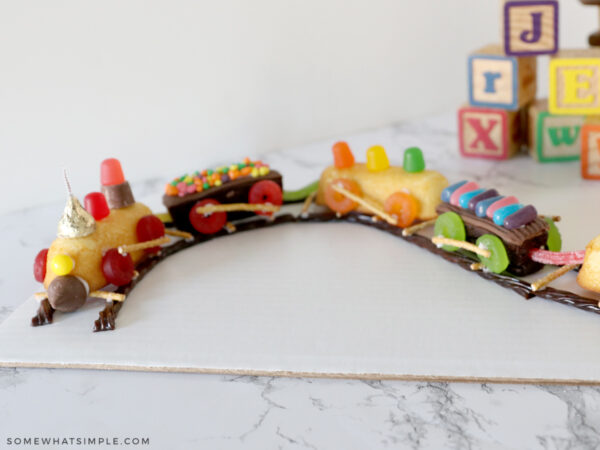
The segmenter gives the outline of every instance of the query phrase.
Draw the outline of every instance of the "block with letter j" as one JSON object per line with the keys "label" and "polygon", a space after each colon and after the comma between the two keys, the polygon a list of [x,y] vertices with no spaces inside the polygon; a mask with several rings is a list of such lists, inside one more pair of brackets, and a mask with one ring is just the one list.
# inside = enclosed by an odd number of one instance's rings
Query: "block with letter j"
{"label": "block with letter j", "polygon": [[479,50],[469,56],[468,65],[469,93],[469,103],[474,106],[517,110],[529,103],[535,98],[537,85],[536,80],[537,65],[535,57],[527,57],[523,58],[505,55],[501,45],[490,45]]}
{"label": "block with letter j", "polygon": [[558,35],[559,5],[557,0],[509,0],[504,2],[503,15],[504,50],[507,55],[520,56],[530,56],[556,53],[558,49]]}

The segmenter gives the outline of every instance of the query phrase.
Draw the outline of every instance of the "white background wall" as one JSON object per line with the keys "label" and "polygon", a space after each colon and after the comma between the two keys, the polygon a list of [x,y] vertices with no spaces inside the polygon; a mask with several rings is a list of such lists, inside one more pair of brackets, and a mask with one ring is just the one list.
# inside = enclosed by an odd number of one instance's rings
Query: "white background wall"
{"label": "white background wall", "polygon": [[[380,126],[406,118],[453,110],[466,99],[466,54],[482,45],[500,40],[500,8],[498,0],[194,0],[0,0],[0,188],[3,193],[0,212],[64,198],[60,176],[63,165],[68,167],[78,195],[98,188],[98,163],[106,156],[120,157],[131,181],[160,176],[166,181],[180,172],[232,158],[304,143],[327,137],[340,138],[352,131]],[[585,47],[587,34],[598,26],[598,12],[573,0],[562,0],[561,45],[571,47]],[[136,172],[138,158],[149,158],[155,163]],[[542,69],[542,86],[548,84]]]}

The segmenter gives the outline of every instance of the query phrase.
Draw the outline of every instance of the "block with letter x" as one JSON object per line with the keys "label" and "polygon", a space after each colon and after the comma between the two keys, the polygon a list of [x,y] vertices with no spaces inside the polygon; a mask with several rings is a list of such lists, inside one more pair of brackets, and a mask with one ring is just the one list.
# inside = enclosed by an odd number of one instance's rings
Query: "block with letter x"
{"label": "block with letter x", "polygon": [[523,141],[521,119],[522,111],[513,111],[465,106],[458,111],[458,127],[460,152],[465,157],[495,159],[499,160],[508,159],[520,150]]}
{"label": "block with letter x", "polygon": [[581,174],[584,179],[589,179],[600,180],[600,123],[586,123],[582,128],[581,134],[582,132]]}
{"label": "block with letter x", "polygon": [[503,17],[504,50],[507,55],[520,56],[530,56],[556,53],[558,49],[559,22],[559,5],[558,0],[508,0],[504,2]]}

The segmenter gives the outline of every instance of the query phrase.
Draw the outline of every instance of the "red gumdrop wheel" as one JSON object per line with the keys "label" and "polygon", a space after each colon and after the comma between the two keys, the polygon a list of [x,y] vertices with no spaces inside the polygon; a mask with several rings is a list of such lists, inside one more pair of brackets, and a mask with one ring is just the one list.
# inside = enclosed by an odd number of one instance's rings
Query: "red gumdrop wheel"
{"label": "red gumdrop wheel", "polygon": [[131,257],[129,254],[125,255],[120,254],[116,248],[112,248],[105,253],[102,259],[102,271],[107,282],[116,286],[122,286],[128,284],[133,279],[134,273],[134,265]]}
{"label": "red gumdrop wheel", "polygon": [[206,199],[196,203],[190,210],[189,217],[190,222],[196,231],[203,234],[213,234],[221,230],[225,225],[227,221],[227,216],[226,212],[215,212],[207,214],[197,212],[196,209],[203,206],[210,205],[219,205],[220,203],[213,199]]}
{"label": "red gumdrop wheel", "polygon": [[[136,226],[136,234],[139,242],[144,242],[160,238],[165,235],[165,229],[164,225],[158,217],[150,214],[139,219]],[[160,251],[160,246],[149,248],[144,251],[151,254]]]}
{"label": "red gumdrop wheel", "polygon": [[48,249],[42,249],[37,255],[34,261],[34,265],[33,269],[34,275],[35,280],[41,283],[43,283],[46,273],[46,267],[47,261]]}
{"label": "red gumdrop wheel", "polygon": [[[250,204],[269,204],[279,206],[283,204],[283,195],[281,187],[273,181],[269,180],[263,180],[256,183],[250,188],[248,197]],[[273,213],[269,211],[256,211],[256,214],[267,216],[271,216]]]}

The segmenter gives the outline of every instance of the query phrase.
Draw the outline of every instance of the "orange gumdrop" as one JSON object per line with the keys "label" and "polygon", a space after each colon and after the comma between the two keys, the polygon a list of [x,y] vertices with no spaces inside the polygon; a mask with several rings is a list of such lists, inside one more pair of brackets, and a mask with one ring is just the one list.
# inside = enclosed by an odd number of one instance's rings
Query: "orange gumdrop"
{"label": "orange gumdrop", "polygon": [[360,187],[355,181],[348,179],[337,179],[328,184],[324,192],[325,202],[329,208],[338,213],[345,214],[355,209],[358,205],[355,201],[347,197],[333,188],[333,185],[341,186],[343,188],[358,196],[362,195]]}
{"label": "orange gumdrop", "polygon": [[345,168],[349,168],[353,166],[355,162],[354,156],[347,143],[343,141],[341,141],[334,144],[332,148],[334,163],[335,167],[340,169]]}
{"label": "orange gumdrop", "polygon": [[115,158],[109,158],[102,161],[101,166],[101,184],[104,186],[116,185],[124,183],[125,181],[124,175],[119,160]]}
{"label": "orange gumdrop", "polygon": [[419,203],[412,195],[404,192],[397,192],[390,195],[386,200],[384,204],[384,208],[385,212],[396,217],[397,219],[397,225],[402,228],[405,228],[413,224],[417,217],[419,212]]}

